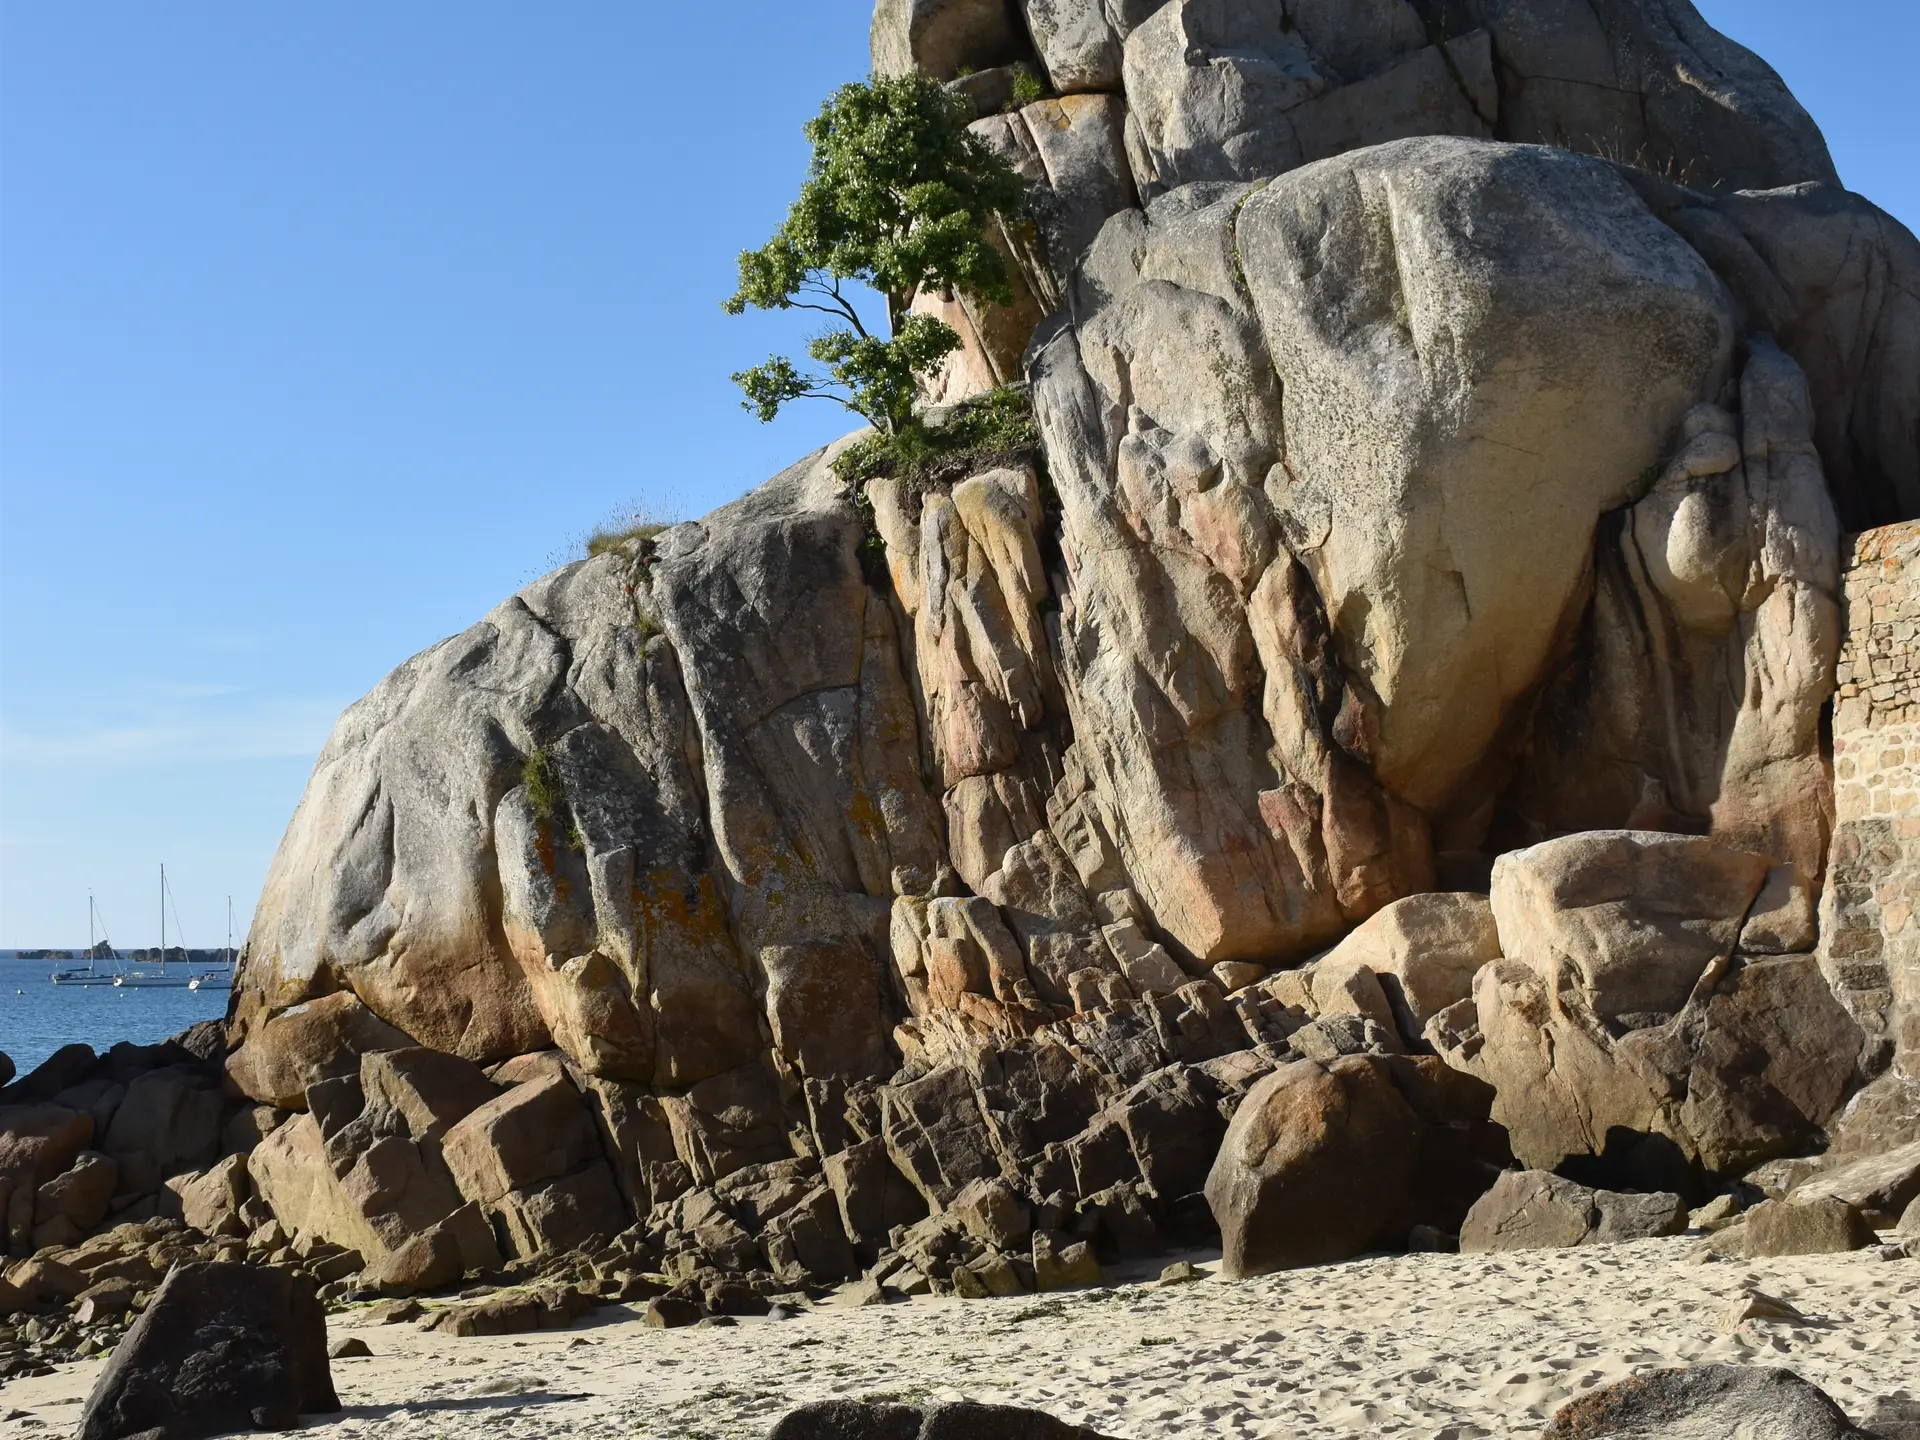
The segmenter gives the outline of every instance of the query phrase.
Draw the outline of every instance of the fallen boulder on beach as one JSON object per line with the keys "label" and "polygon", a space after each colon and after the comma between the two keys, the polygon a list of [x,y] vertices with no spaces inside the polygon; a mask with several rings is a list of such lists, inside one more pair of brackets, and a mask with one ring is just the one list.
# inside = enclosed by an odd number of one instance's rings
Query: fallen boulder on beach
{"label": "fallen boulder on beach", "polygon": [[169,1275],[145,1313],[115,1349],[87,1401],[77,1440],[119,1440],[138,1435],[154,1440],[190,1440],[240,1430],[290,1430],[302,1414],[338,1412],[340,1406],[331,1381],[324,1313],[308,1280],[281,1269],[223,1263],[178,1265]]}

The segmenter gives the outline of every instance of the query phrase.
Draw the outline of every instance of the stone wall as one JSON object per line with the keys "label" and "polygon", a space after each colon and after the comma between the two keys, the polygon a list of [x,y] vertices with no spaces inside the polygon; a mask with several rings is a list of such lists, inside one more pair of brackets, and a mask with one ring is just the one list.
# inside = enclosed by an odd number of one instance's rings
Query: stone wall
{"label": "stone wall", "polygon": [[1849,541],[1845,565],[1843,607],[1844,636],[1833,719],[1836,831],[1823,905],[1822,957],[1828,976],[1868,1033],[1868,1059],[1876,1069],[1896,1059],[1903,1070],[1920,1078],[1920,869],[1920,524],[1908,523],[1863,532]]}

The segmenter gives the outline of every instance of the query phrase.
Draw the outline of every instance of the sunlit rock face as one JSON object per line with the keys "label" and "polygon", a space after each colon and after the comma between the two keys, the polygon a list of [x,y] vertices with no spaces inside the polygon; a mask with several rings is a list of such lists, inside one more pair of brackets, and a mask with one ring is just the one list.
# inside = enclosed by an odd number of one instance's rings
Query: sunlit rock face
{"label": "sunlit rock face", "polygon": [[[943,402],[1023,380],[1042,444],[946,480],[846,482],[827,449],[710,516],[555,572],[399,669],[340,720],[274,861],[236,992],[229,1078],[253,1098],[292,1108],[389,1049],[428,1047],[584,1108],[602,1151],[504,1188],[434,1174],[434,1224],[479,1205],[504,1252],[535,1251],[611,1215],[607,1176],[633,1219],[667,1202],[736,1260],[765,1232],[769,1270],[800,1263],[762,1184],[871,1251],[988,1181],[1090,1213],[1130,1243],[1191,1213],[1238,1100],[1285,1064],[1380,1078],[1380,1057],[1418,1055],[1422,1083],[1372,1086],[1418,1119],[1407,1133],[1477,1136],[1444,1173],[1352,1236],[1242,1237],[1244,1255],[1325,1254],[1419,1223],[1453,1225],[1507,1142],[1483,1144],[1489,1110],[1527,1164],[1659,1162],[1689,1184],[1811,1147],[1861,1078],[1861,1033],[1815,957],[1834,812],[1824,717],[1835,685],[1843,530],[1920,513],[1920,246],[1898,223],[1838,186],[1817,129],[1764,63],[1710,31],[1683,0],[1294,4],[1166,0],[884,0],[873,28],[878,69],[926,68],[984,109],[974,129],[1034,183],[1032,222],[996,232],[1020,279],[1014,307],[921,296],[967,343],[930,388]],[[1550,878],[1561,845],[1601,845],[1620,894],[1585,900]],[[332,1133],[317,1116],[274,1150],[275,1193],[291,1196]],[[992,102],[1023,62],[1059,92],[1030,106]],[[958,1241],[921,1255],[938,1273],[1000,1263]]]}

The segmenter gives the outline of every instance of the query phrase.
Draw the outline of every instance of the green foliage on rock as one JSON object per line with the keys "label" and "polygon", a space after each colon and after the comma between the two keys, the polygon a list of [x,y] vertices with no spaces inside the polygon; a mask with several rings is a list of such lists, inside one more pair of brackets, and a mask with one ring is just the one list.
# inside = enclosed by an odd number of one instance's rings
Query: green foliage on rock
{"label": "green foliage on rock", "polygon": [[554,766],[552,755],[545,747],[537,746],[524,760],[523,781],[528,802],[536,817],[544,823],[550,823],[564,803],[564,796],[560,780]]}
{"label": "green foliage on rock", "polygon": [[901,478],[916,486],[944,483],[999,466],[1031,461],[1040,455],[1040,438],[1025,390],[1010,385],[958,405],[935,423],[915,423],[895,433],[877,432],[854,443],[833,461],[836,472],[852,485],[883,476]]}
{"label": "green foliage on rock", "polygon": [[[725,309],[814,310],[836,322],[808,345],[808,354],[825,372],[807,371],[781,355],[733,377],[746,393],[745,407],[767,422],[795,398],[832,398],[890,437],[913,427],[917,387],[962,343],[954,330],[930,316],[909,314],[914,296],[926,289],[1009,305],[1013,298],[1005,263],[984,233],[990,220],[1017,216],[1025,206],[1025,181],[966,128],[970,113],[966,103],[926,75],[913,73],[841,86],[804,130],[814,150],[809,175],[781,227],[764,247],[740,255],[740,285]],[[884,295],[889,312],[885,336],[870,331],[847,289],[861,283]]]}
{"label": "green foliage on rock", "polygon": [[1040,77],[1024,65],[1017,67],[1012,83],[1012,99],[1008,109],[1018,109],[1035,103],[1047,97],[1047,87]]}

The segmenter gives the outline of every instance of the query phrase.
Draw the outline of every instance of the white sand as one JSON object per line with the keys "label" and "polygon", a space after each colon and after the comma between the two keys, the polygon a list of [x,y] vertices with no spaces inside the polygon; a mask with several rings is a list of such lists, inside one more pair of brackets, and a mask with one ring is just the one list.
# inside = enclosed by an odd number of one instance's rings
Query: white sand
{"label": "white sand", "polygon": [[[561,1435],[642,1440],[760,1437],[792,1405],[826,1397],[970,1398],[1033,1405],[1115,1436],[1409,1437],[1437,1440],[1534,1435],[1567,1398],[1638,1371],[1703,1361],[1789,1367],[1827,1391],[1858,1420],[1879,1395],[1920,1394],[1920,1261],[1857,1255],[1691,1264],[1698,1241],[1678,1240],[1495,1256],[1397,1255],[1230,1285],[1215,1278],[1165,1291],[1136,1283],[1076,1295],[819,1310],[786,1322],[743,1321],[737,1329],[649,1330],[626,1308],[607,1309],[569,1332],[467,1341],[334,1317],[332,1335],[359,1334],[376,1356],[333,1365],[345,1414],[308,1423],[316,1436],[488,1437]],[[0,1415],[29,1410],[31,1420],[0,1420],[0,1440],[71,1434],[99,1361],[0,1389]],[[1792,1303],[1812,1324],[1753,1323],[1722,1334],[1721,1316],[1747,1284]]]}

